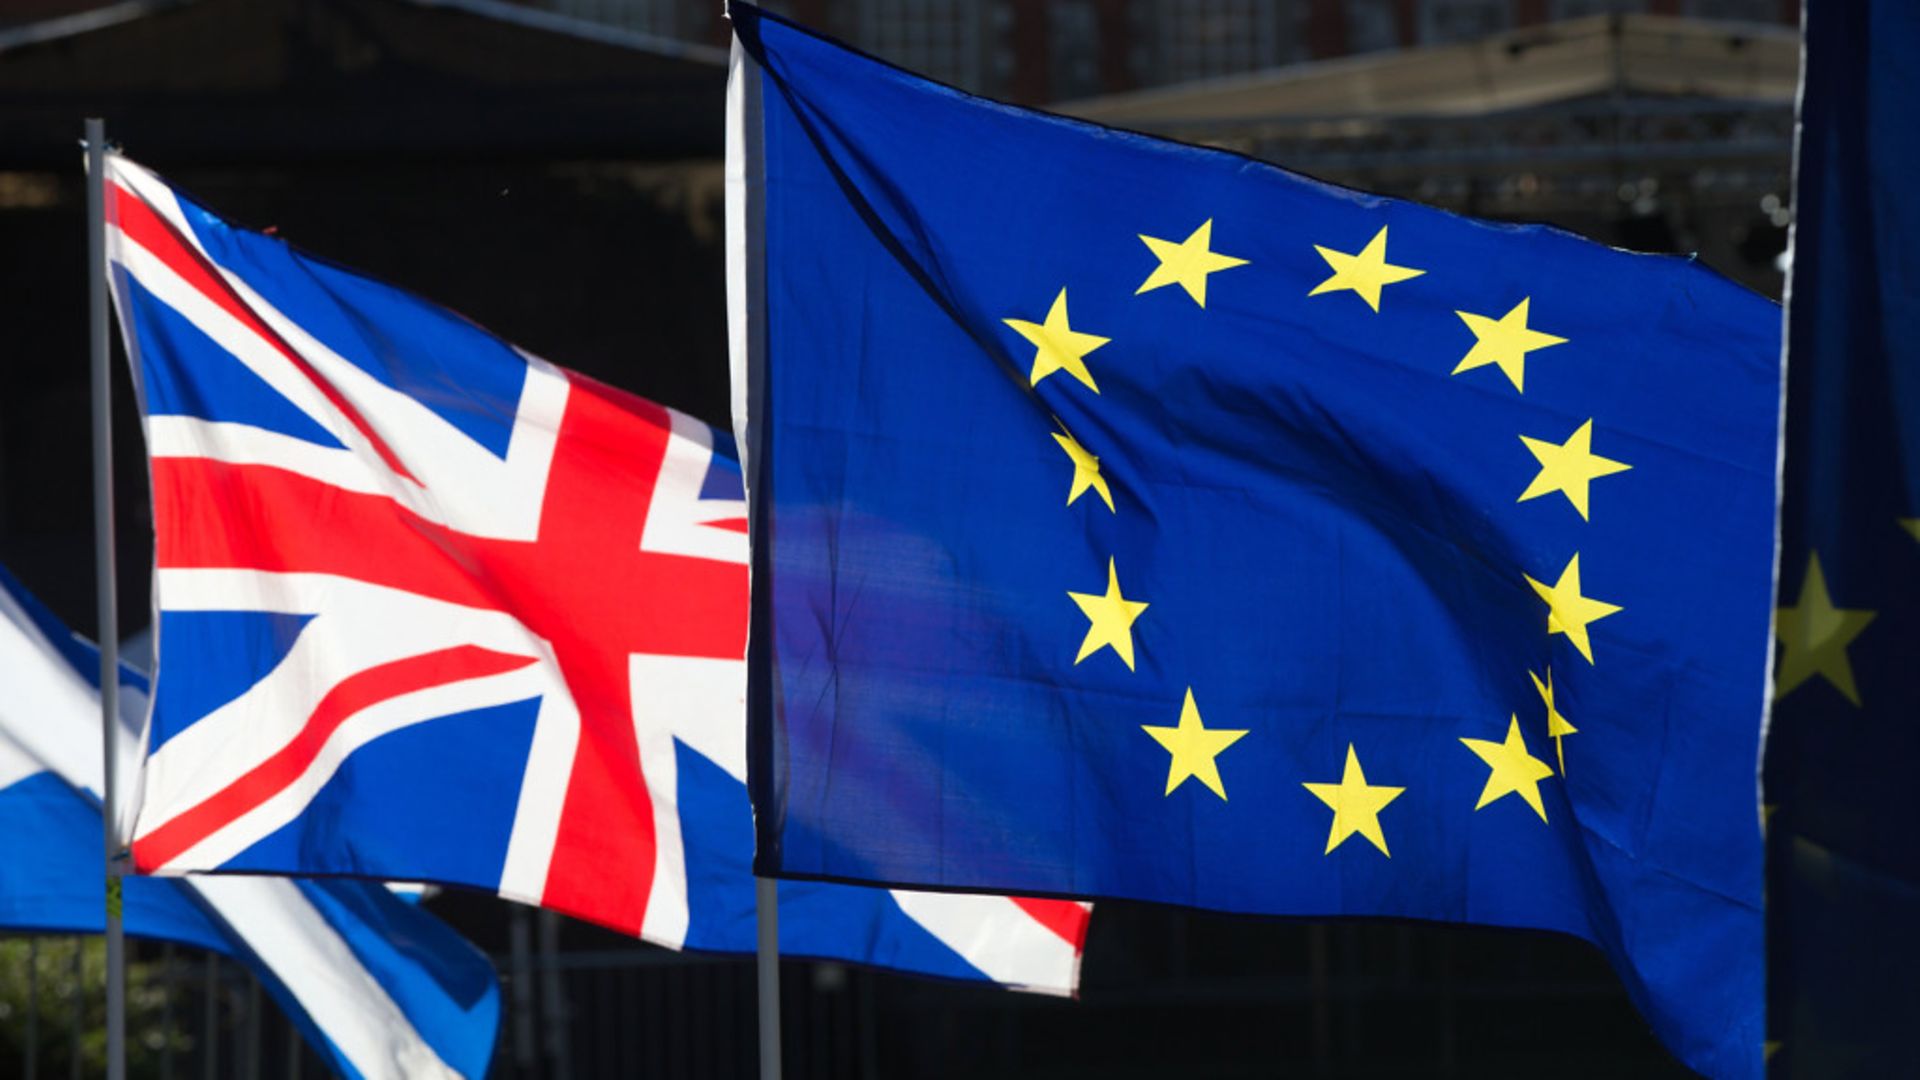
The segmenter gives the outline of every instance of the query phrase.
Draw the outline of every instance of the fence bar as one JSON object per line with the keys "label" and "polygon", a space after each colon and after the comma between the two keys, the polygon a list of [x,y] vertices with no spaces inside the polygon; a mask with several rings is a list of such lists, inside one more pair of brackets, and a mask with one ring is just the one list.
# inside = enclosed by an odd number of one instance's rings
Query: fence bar
{"label": "fence bar", "polygon": [[218,1080],[218,1045],[219,959],[215,953],[208,952],[205,958],[204,989],[203,999],[204,1003],[202,1035],[202,1080]]}
{"label": "fence bar", "polygon": [[27,1080],[37,1080],[39,999],[38,989],[39,937],[30,937],[28,941],[27,1008],[23,1074]]}
{"label": "fence bar", "polygon": [[162,990],[162,1011],[161,1028],[163,1035],[159,1065],[159,1080],[172,1080],[174,1067],[175,1021],[175,993],[178,981],[176,970],[176,949],[172,943],[164,943],[161,950],[160,983]]}
{"label": "fence bar", "polygon": [[539,943],[542,973],[542,1007],[546,1017],[547,1056],[551,1062],[551,1080],[572,1080],[571,1042],[569,1038],[570,1005],[564,993],[560,971],[558,941],[561,916],[550,910],[542,909],[539,913]]}
{"label": "fence bar", "polygon": [[83,1033],[85,1029],[85,993],[83,960],[85,937],[75,936],[72,940],[73,950],[71,968],[72,983],[68,997],[70,1008],[70,1068],[69,1073],[71,1080],[83,1080]]}

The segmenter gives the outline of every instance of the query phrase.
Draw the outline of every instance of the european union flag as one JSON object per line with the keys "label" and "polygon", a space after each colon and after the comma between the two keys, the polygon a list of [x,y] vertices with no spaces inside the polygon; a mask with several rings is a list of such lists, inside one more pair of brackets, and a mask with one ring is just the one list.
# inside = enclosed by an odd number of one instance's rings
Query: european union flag
{"label": "european union flag", "polygon": [[783,876],[1149,900],[1235,912],[1404,917],[1566,931],[1603,947],[1653,1026],[1684,1061],[1714,1076],[1756,1075],[1762,1066],[1762,858],[1756,773],[1770,641],[1780,383],[1779,308],[1688,261],[1624,254],[1545,228],[1492,224],[1335,188],[1253,161],[1008,107],[932,84],[736,4],[731,158],[734,293],[755,550],[751,714],[760,870]]}
{"label": "european union flag", "polygon": [[1920,1047],[1911,1030],[1920,1002],[1920,804],[1913,773],[1920,756],[1920,683],[1913,660],[1920,651],[1920,276],[1920,207],[1913,181],[1920,172],[1920,133],[1910,109],[1920,97],[1920,8],[1907,0],[1808,4],[1789,320],[1789,384],[1775,706],[1767,739],[1765,797],[1769,825],[1770,1039],[1776,1076],[1920,1076]]}

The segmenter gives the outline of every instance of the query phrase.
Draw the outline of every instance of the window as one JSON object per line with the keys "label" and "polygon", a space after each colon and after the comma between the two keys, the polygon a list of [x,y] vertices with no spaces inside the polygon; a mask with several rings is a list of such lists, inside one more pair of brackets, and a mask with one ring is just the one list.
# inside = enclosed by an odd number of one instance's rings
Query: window
{"label": "window", "polygon": [[1683,12],[1688,15],[1704,18],[1772,22],[1782,22],[1784,7],[1780,0],[1687,0],[1682,5]]}
{"label": "window", "polygon": [[1054,0],[1047,5],[1049,54],[1048,59],[1049,99],[1059,101],[1096,95],[1107,89],[1101,85],[1100,56],[1101,44],[1097,11],[1092,0]]}
{"label": "window", "polygon": [[681,0],[546,0],[541,5],[559,14],[665,37],[678,37],[689,32],[691,26],[684,10],[688,5]]}
{"label": "window", "polygon": [[1596,15],[1645,11],[1648,5],[1643,0],[1561,0],[1553,0],[1548,7],[1548,18],[1554,21]]}
{"label": "window", "polygon": [[1304,4],[1290,0],[1160,0],[1153,28],[1156,63],[1155,82],[1170,83],[1249,72],[1306,58],[1303,21]]}
{"label": "window", "polygon": [[921,75],[972,90],[983,90],[983,23],[995,13],[996,5],[968,0],[868,0],[860,5],[857,26],[858,46]]}
{"label": "window", "polygon": [[1397,48],[1400,44],[1395,0],[1350,0],[1345,4],[1349,51],[1358,53]]}
{"label": "window", "polygon": [[1425,45],[1475,40],[1511,27],[1513,5],[1511,0],[1428,0],[1421,6],[1420,39]]}

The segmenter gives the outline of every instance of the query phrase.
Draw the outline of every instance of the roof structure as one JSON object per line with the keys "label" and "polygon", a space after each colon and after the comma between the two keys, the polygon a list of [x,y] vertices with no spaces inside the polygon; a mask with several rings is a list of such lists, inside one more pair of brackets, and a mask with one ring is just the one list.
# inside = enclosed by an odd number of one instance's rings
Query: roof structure
{"label": "roof structure", "polygon": [[1585,17],[1504,33],[1473,42],[1358,56],[1191,84],[1064,103],[1057,111],[1098,122],[1233,149],[1337,182],[1485,212],[1542,216],[1593,205],[1596,195],[1655,176],[1687,175],[1703,197],[1742,202],[1784,188],[1798,75],[1799,37],[1793,29],[1760,24],[1645,15]]}
{"label": "roof structure", "polygon": [[105,115],[112,136],[139,147],[144,158],[175,166],[234,166],[352,160],[664,159],[720,155],[725,76],[724,51],[605,27],[496,0],[134,0],[85,6],[44,1],[35,5],[44,18],[0,22],[0,167],[70,166],[82,115]]}
{"label": "roof structure", "polygon": [[1638,14],[1579,18],[1495,35],[1476,41],[1354,56],[1066,103],[1059,111],[1108,124],[1162,130],[1197,125],[1219,127],[1281,120],[1483,116],[1599,95],[1629,94],[1791,105],[1797,84],[1800,36],[1789,27]]}

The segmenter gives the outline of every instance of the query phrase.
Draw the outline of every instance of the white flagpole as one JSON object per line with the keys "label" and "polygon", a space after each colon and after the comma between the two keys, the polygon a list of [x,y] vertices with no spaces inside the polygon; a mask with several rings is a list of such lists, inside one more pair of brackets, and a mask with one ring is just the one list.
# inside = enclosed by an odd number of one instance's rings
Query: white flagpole
{"label": "white flagpole", "polygon": [[111,379],[106,283],[104,198],[105,140],[103,119],[86,119],[87,189],[95,555],[104,765],[103,780],[104,865],[106,892],[106,1023],[108,1080],[125,1080],[125,996],[120,857],[117,833],[118,651],[117,586],[113,505]]}
{"label": "white flagpole", "polygon": [[[758,483],[750,451],[747,402],[751,354],[760,349],[761,291],[757,279],[763,242],[758,223],[760,193],[765,188],[760,159],[759,71],[735,37],[732,47],[728,88],[725,179],[729,331],[733,422],[750,509]],[[760,1080],[781,1080],[781,1063],[778,925],[778,884],[774,879],[756,877],[756,960]],[[752,530],[765,529],[764,522],[752,520]]]}
{"label": "white flagpole", "polygon": [[[757,484],[747,422],[747,383],[752,356],[760,349],[760,289],[756,281],[762,244],[758,222],[760,193],[766,180],[760,171],[760,70],[734,37],[726,84],[726,302],[728,309],[728,348],[733,378],[733,435],[739,447],[739,470],[747,492],[748,515],[754,532],[766,527],[752,509]],[[753,911],[756,925],[755,968],[760,1016],[760,1080],[780,1080],[780,881],[758,876],[753,881]],[[748,723],[744,710],[738,723]]]}
{"label": "white flagpole", "polygon": [[778,883],[774,879],[756,877],[757,973],[760,1080],[781,1080],[781,1049],[778,938]]}

